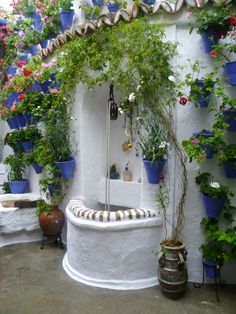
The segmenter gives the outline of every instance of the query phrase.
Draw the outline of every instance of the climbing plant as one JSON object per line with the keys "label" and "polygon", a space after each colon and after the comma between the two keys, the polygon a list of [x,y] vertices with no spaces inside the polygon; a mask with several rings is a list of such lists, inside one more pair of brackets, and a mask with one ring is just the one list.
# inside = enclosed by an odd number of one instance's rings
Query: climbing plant
{"label": "climbing plant", "polygon": [[176,103],[175,76],[173,61],[176,51],[176,44],[166,40],[164,31],[159,25],[151,23],[146,18],[141,18],[128,23],[122,22],[113,27],[103,26],[94,33],[86,37],[78,37],[74,40],[66,44],[58,53],[58,62],[63,70],[58,76],[63,82],[60,92],[64,95],[70,95],[77,83],[83,83],[88,90],[92,91],[95,87],[103,85],[105,83],[112,83],[121,96],[119,100],[119,105],[122,111],[138,112],[139,123],[135,124],[136,131],[141,128],[147,112],[151,112],[159,117],[159,122],[166,131],[175,150],[179,164],[177,176],[180,177],[180,186],[181,194],[177,207],[176,226],[169,242],[174,244],[178,241],[183,225],[184,219],[184,215],[183,211],[187,186],[187,175],[185,165],[185,156],[178,142],[175,134],[173,116],[173,109]]}

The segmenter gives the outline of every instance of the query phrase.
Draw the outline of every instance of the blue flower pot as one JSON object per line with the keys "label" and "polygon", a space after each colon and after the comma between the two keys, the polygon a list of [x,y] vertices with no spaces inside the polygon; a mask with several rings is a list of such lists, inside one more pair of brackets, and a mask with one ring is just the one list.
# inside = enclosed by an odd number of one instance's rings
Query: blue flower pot
{"label": "blue flower pot", "polygon": [[[204,151],[206,155],[206,159],[211,159],[213,156],[214,152],[212,146],[203,144],[201,146]],[[208,138],[212,137],[215,135],[211,133],[205,133],[200,135],[207,139]]]}
{"label": "blue flower pot", "polygon": [[29,113],[23,113],[23,117],[24,117],[26,121],[26,125],[28,126],[32,124],[32,115]]}
{"label": "blue flower pot", "polygon": [[214,48],[213,46],[217,44],[219,40],[219,36],[212,30],[208,30],[208,31],[201,33],[201,38],[202,40],[205,53],[210,53]]}
{"label": "blue flower pot", "polygon": [[206,89],[204,85],[204,81],[202,80],[196,80],[196,84],[201,90],[199,93],[198,91],[196,95],[195,106],[198,107],[203,108],[207,108],[209,104],[210,96],[210,92],[206,91]]}
{"label": "blue flower pot", "polygon": [[57,73],[53,73],[51,76],[52,84],[51,82],[52,87],[56,88],[60,88],[61,84],[62,84],[62,80],[61,79],[57,79],[56,77]]}
{"label": "blue flower pot", "polygon": [[223,112],[223,113],[226,118],[225,122],[229,124],[229,127],[226,129],[231,132],[236,132],[236,110],[227,110]]}
{"label": "blue flower pot", "polygon": [[48,39],[44,39],[46,40],[42,40],[40,43],[42,49],[48,48],[47,47],[48,43]]}
{"label": "blue flower pot", "polygon": [[24,151],[27,152],[31,151],[33,148],[33,144],[29,141],[25,141],[21,144],[23,144]]}
{"label": "blue flower pot", "polygon": [[118,11],[120,7],[119,4],[113,3],[109,3],[108,2],[107,7],[109,11],[109,13],[114,13]]}
{"label": "blue flower pot", "polygon": [[223,67],[226,78],[226,82],[231,85],[236,85],[236,61],[232,62],[227,62]]}
{"label": "blue flower pot", "polygon": [[24,61],[26,65],[28,63],[28,59],[29,59],[27,54],[25,54],[20,56],[19,56],[18,60],[20,61]]}
{"label": "blue flower pot", "polygon": [[61,186],[59,185],[55,185],[49,184],[48,186],[48,190],[51,197],[60,192]]}
{"label": "blue flower pot", "polygon": [[204,205],[205,210],[208,217],[210,217],[215,218],[219,216],[224,206],[225,202],[223,199],[221,199],[211,198],[206,195],[203,193],[202,192],[202,197]]}
{"label": "blue flower pot", "polygon": [[103,0],[92,0],[94,6],[100,6],[100,8],[103,4]]}
{"label": "blue flower pot", "polygon": [[143,0],[143,3],[148,5],[152,5],[157,1],[155,0]]}
{"label": "blue flower pot", "polygon": [[37,164],[38,163],[33,163],[32,165],[34,169],[36,174],[38,174],[42,173],[43,167]]}
{"label": "blue flower pot", "polygon": [[226,177],[232,179],[236,178],[236,160],[229,160],[225,162],[224,162],[223,166],[225,174]]}
{"label": "blue flower pot", "polygon": [[60,169],[63,177],[65,179],[69,179],[73,177],[74,170],[75,166],[75,159],[72,157],[71,159],[67,161],[57,162],[56,162]]}
{"label": "blue flower pot", "polygon": [[19,129],[19,127],[16,117],[12,117],[7,119],[6,120],[11,130],[12,129]]}
{"label": "blue flower pot", "polygon": [[28,181],[29,180],[23,180],[21,181],[8,181],[9,186],[12,194],[20,194],[27,193],[29,184]]}
{"label": "blue flower pot", "polygon": [[62,10],[60,13],[61,25],[62,32],[64,32],[66,30],[71,28],[73,23],[74,14],[74,10],[69,10],[71,11],[66,12]]}
{"label": "blue flower pot", "polygon": [[15,76],[17,68],[13,66],[8,66],[6,70],[7,75],[10,75]]}
{"label": "blue flower pot", "polygon": [[36,56],[36,55],[38,51],[38,45],[33,45],[30,50],[32,56]]}
{"label": "blue flower pot", "polygon": [[220,269],[217,268],[217,264],[213,261],[209,261],[203,258],[202,261],[202,262],[204,266],[205,273],[208,278],[216,278],[218,277],[220,273]]}
{"label": "blue flower pot", "polygon": [[41,92],[42,91],[41,86],[41,84],[37,82],[35,84],[34,82],[31,86],[31,89],[32,91],[36,91]]}
{"label": "blue flower pot", "polygon": [[37,31],[42,32],[43,28],[43,19],[42,21],[41,17],[40,15],[40,20],[38,20],[34,21],[34,27]]}
{"label": "blue flower pot", "polygon": [[26,120],[23,114],[18,114],[16,117],[18,124],[19,127],[25,127],[26,125]]}
{"label": "blue flower pot", "polygon": [[143,163],[146,171],[148,182],[151,184],[159,184],[160,180],[160,175],[163,170],[166,163],[166,160],[162,159],[164,160],[151,161],[147,160],[143,160]]}
{"label": "blue flower pot", "polygon": [[19,93],[13,93],[9,95],[5,102],[5,104],[9,109],[11,106],[14,102],[14,101],[18,102],[18,99]]}

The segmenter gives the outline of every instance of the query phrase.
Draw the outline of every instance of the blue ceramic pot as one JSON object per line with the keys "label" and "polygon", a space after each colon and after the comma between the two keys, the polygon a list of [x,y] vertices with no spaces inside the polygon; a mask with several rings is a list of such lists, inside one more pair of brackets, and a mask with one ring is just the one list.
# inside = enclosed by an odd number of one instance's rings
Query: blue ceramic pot
{"label": "blue ceramic pot", "polygon": [[109,11],[109,13],[113,13],[118,11],[120,7],[119,4],[113,3],[109,3],[108,2],[107,7]]}
{"label": "blue ceramic pot", "polygon": [[36,173],[37,174],[38,174],[42,173],[43,167],[42,167],[36,163],[33,163],[32,165]]}
{"label": "blue ceramic pot", "polygon": [[60,169],[63,177],[65,179],[69,179],[73,177],[74,170],[75,166],[75,160],[73,156],[71,159],[67,161],[57,162],[56,162]]}
{"label": "blue ceramic pot", "polygon": [[[207,160],[208,159],[211,159],[213,156],[214,152],[212,146],[203,144],[201,144],[201,146],[204,151],[206,155]],[[204,133],[200,135],[207,139],[208,138],[212,137],[215,135],[211,133]]]}
{"label": "blue ceramic pot", "polygon": [[163,170],[166,163],[166,160],[162,159],[164,160],[148,161],[150,160],[143,160],[143,163],[146,171],[148,182],[152,184],[159,184],[160,180],[160,175]]}
{"label": "blue ceramic pot", "polygon": [[52,84],[52,81],[45,81],[47,82],[40,83],[41,89],[44,94],[49,93],[49,88]]}
{"label": "blue ceramic pot", "polygon": [[92,0],[94,6],[100,6],[100,8],[103,4],[103,0]]}
{"label": "blue ceramic pot", "polygon": [[6,120],[11,130],[12,129],[19,129],[19,127],[16,117],[12,117],[7,119]]}
{"label": "blue ceramic pot", "polygon": [[38,45],[33,45],[30,50],[32,56],[36,56],[36,55],[38,51]]}
{"label": "blue ceramic pot", "polygon": [[9,186],[12,194],[20,194],[27,193],[29,184],[28,180],[24,180],[20,181],[8,181]]}
{"label": "blue ceramic pot", "polygon": [[23,144],[24,151],[27,152],[31,151],[33,148],[33,144],[32,143],[28,141],[25,141],[21,144]]}
{"label": "blue ceramic pot", "polygon": [[220,273],[220,269],[217,268],[217,264],[213,261],[209,261],[204,258],[203,257],[202,262],[204,266],[204,269],[205,273],[208,278],[216,278],[218,277]]}
{"label": "blue ceramic pot", "polygon": [[31,125],[32,123],[32,115],[29,113],[23,113],[23,117],[25,118],[26,122],[27,125]]}
{"label": "blue ceramic pot", "polygon": [[10,75],[15,76],[17,68],[13,66],[8,66],[6,70],[7,75]]}
{"label": "blue ceramic pot", "polygon": [[217,36],[216,32],[213,31],[213,30],[209,30],[200,34],[201,36],[202,41],[205,53],[209,53],[214,49],[214,45],[216,45],[217,44],[219,40],[219,36]]}
{"label": "blue ceramic pot", "polygon": [[55,185],[49,184],[48,187],[48,189],[50,196],[54,196],[56,194],[60,192],[61,186],[59,185]]}
{"label": "blue ceramic pot", "polygon": [[210,92],[207,91],[204,85],[204,81],[202,80],[196,80],[196,84],[200,89],[201,91],[196,93],[196,97],[195,104],[196,107],[205,108],[207,108],[209,104],[210,96]]}
{"label": "blue ceramic pot", "polygon": [[232,62],[227,62],[223,67],[226,78],[227,83],[231,85],[236,85],[236,61]]}
{"label": "blue ceramic pot", "polygon": [[143,0],[143,3],[148,5],[152,5],[157,1],[155,0]]}
{"label": "blue ceramic pot", "polygon": [[202,197],[204,205],[205,210],[208,217],[210,217],[215,218],[219,216],[224,206],[225,202],[225,200],[221,199],[211,198],[206,195],[203,193],[202,192]]}
{"label": "blue ceramic pot", "polygon": [[73,23],[74,14],[74,10],[69,10],[71,11],[66,12],[62,10],[60,13],[61,25],[62,32],[64,32],[66,30],[71,28]]}
{"label": "blue ceramic pot", "polygon": [[13,93],[9,95],[5,102],[5,104],[9,109],[11,106],[15,101],[18,102],[18,99],[19,93]]}
{"label": "blue ceramic pot", "polygon": [[225,162],[224,162],[223,166],[225,174],[226,177],[232,179],[236,178],[236,160],[229,160]]}
{"label": "blue ceramic pot", "polygon": [[26,125],[26,120],[23,114],[18,114],[16,117],[18,124],[19,127],[25,127]]}
{"label": "blue ceramic pot", "polygon": [[226,129],[231,132],[236,132],[236,110],[225,110],[227,111],[223,111],[225,112],[223,113],[226,118],[225,122],[229,124],[229,127]]}
{"label": "blue ceramic pot", "polygon": [[48,39],[44,39],[46,40],[42,40],[40,43],[42,49],[48,48],[47,47],[48,43]]}
{"label": "blue ceramic pot", "polygon": [[35,84],[34,82],[31,86],[31,89],[32,91],[36,91],[41,92],[42,91],[41,86],[41,84],[37,82]]}

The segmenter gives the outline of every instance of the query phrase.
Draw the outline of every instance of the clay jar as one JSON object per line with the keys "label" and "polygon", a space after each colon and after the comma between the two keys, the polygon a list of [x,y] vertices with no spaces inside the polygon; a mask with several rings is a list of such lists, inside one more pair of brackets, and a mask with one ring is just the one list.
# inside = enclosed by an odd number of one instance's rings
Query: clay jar
{"label": "clay jar", "polygon": [[42,212],[39,216],[39,223],[42,230],[45,236],[47,236],[48,240],[52,240],[50,241],[56,240],[61,233],[64,225],[65,219],[64,213],[60,210],[58,206],[55,206],[49,213],[47,212]]}

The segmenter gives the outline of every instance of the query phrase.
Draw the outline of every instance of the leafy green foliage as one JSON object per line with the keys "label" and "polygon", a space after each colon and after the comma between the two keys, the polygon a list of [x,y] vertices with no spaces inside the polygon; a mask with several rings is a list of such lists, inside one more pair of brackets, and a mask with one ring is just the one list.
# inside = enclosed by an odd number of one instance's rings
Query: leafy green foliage
{"label": "leafy green foliage", "polygon": [[235,160],[235,164],[236,162],[236,144],[230,144],[228,145],[224,143],[224,145],[222,145],[221,150],[218,157],[220,158],[218,159],[222,161],[222,162],[230,160]]}
{"label": "leafy green foliage", "polygon": [[9,179],[13,181],[19,181],[23,180],[23,172],[26,166],[23,154],[16,154],[14,155],[9,155],[5,158],[4,163],[5,164],[10,166]]}
{"label": "leafy green foliage", "polygon": [[223,30],[229,30],[230,26],[229,18],[232,14],[232,6],[228,5],[229,6],[225,6],[214,4],[210,9],[204,5],[200,7],[195,8],[192,10],[194,19],[190,21],[189,25],[190,27],[190,34],[194,28],[195,29],[197,30],[197,33],[201,33],[205,32],[209,30],[218,30],[216,31]]}
{"label": "leafy green foliage", "polygon": [[[212,177],[210,173],[206,172],[202,173],[199,174],[199,175],[195,177],[195,181],[200,187],[200,192],[201,192],[208,196],[208,197],[222,199],[227,200],[234,195],[231,189],[228,187],[224,185],[218,183],[219,182],[214,182],[214,178]],[[220,186],[217,187],[213,187],[211,183],[216,183]],[[210,184],[209,182],[210,180],[211,182]]]}
{"label": "leafy green foliage", "polygon": [[147,160],[152,161],[163,159],[166,154],[167,156],[168,148],[168,144],[167,142],[168,138],[168,134],[167,130],[163,128],[164,127],[160,125],[159,119],[152,116],[150,111],[149,114],[146,116],[145,121],[143,127],[144,128],[142,134],[140,131],[139,136],[140,138],[138,143],[142,151],[143,157],[143,158]]}

